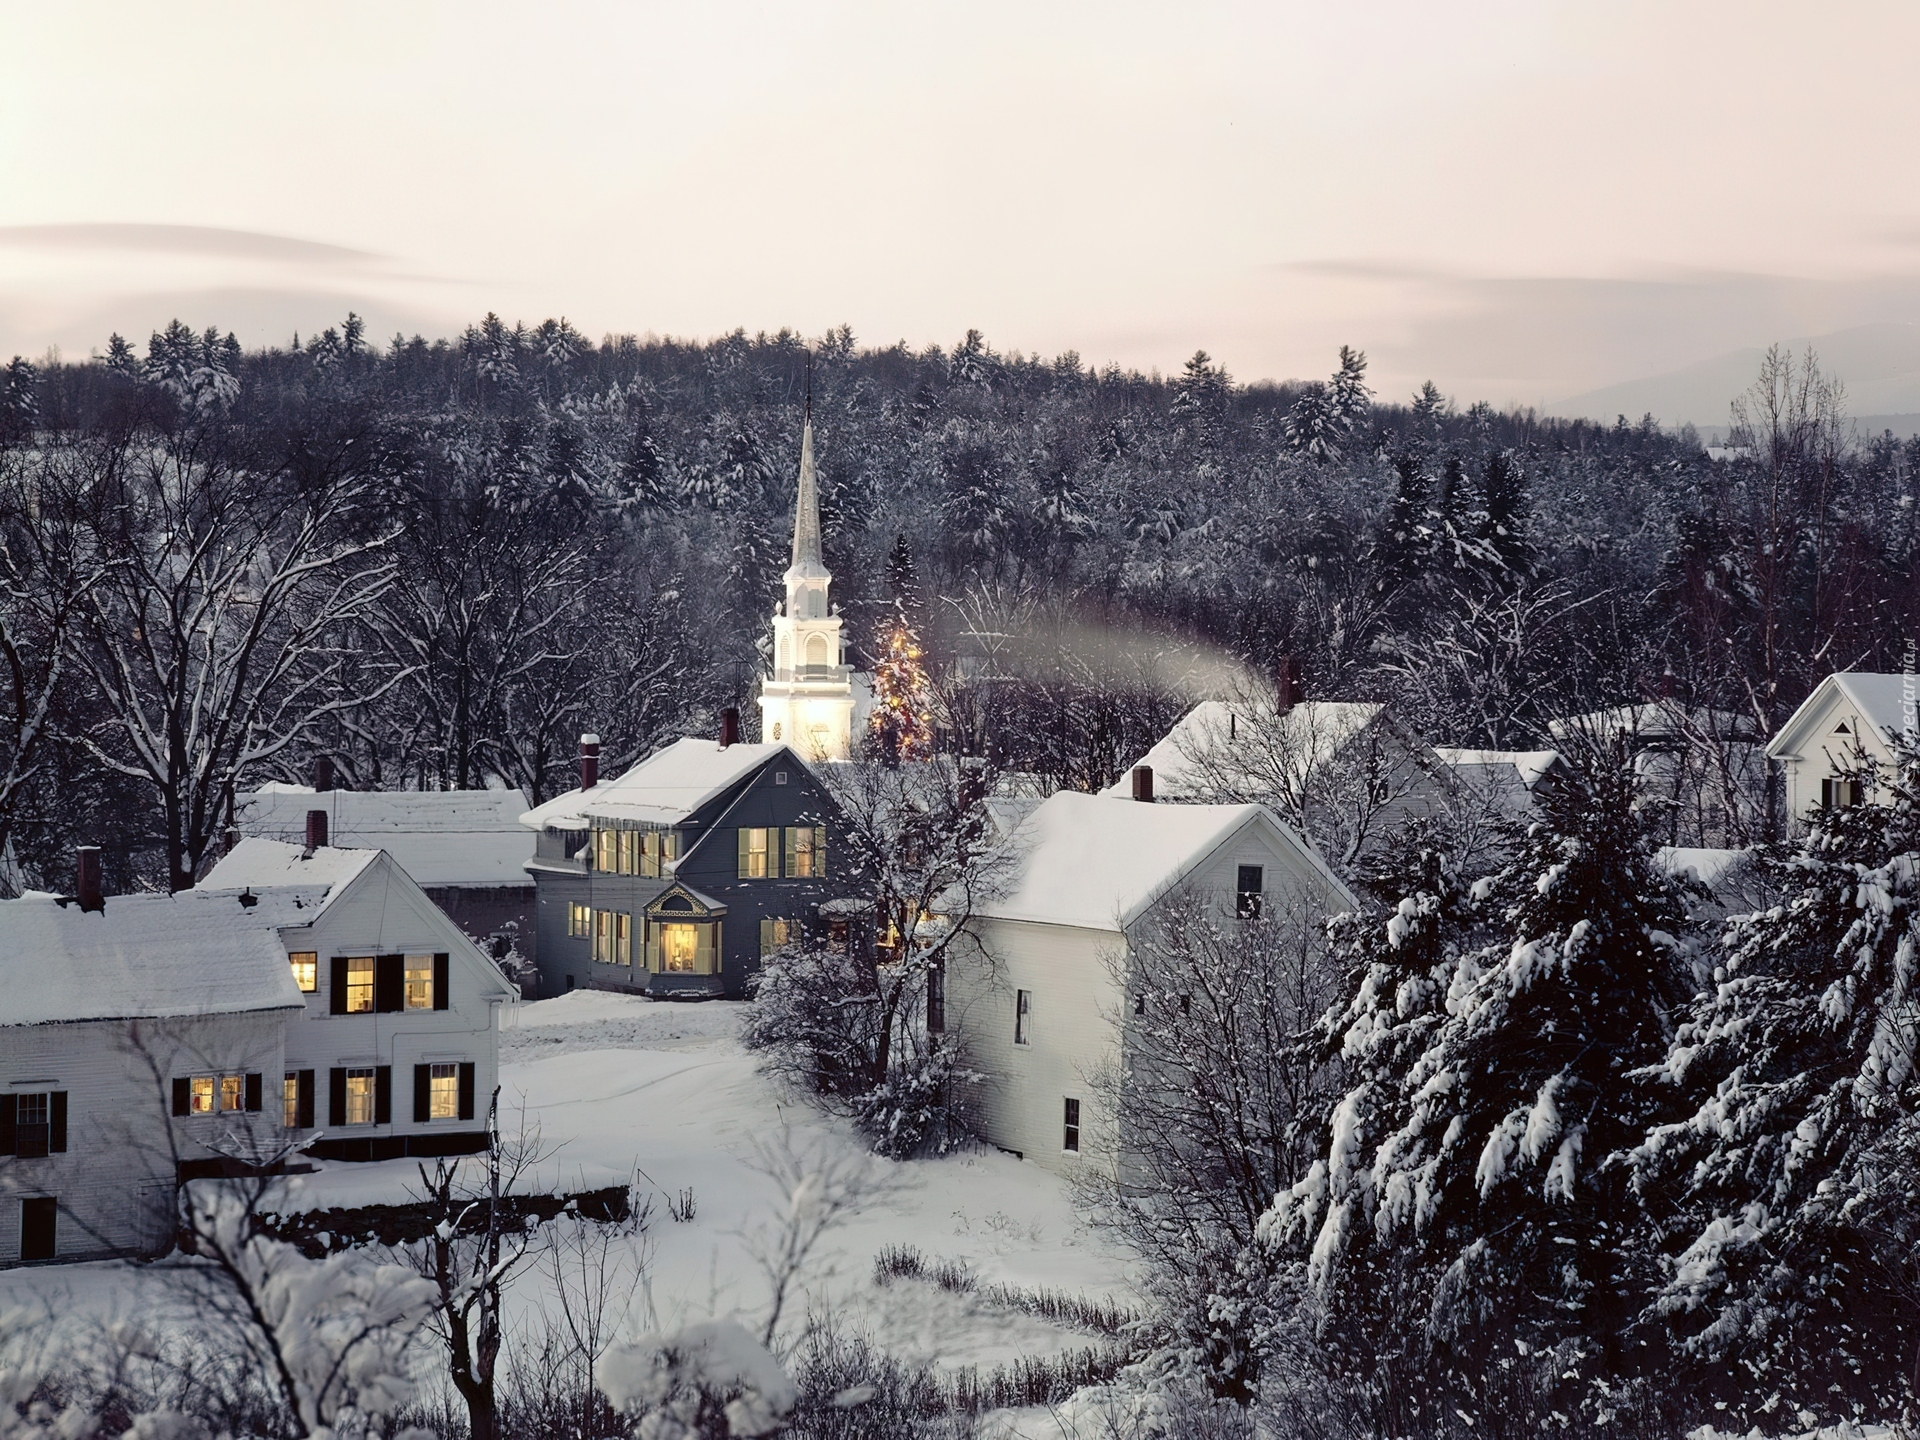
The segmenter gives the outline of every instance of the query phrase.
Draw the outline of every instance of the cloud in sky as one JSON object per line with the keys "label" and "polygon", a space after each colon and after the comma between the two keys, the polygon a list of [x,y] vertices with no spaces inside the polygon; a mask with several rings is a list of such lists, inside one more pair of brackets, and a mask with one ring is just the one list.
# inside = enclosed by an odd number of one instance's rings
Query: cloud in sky
{"label": "cloud in sky", "polygon": [[379,305],[445,331],[494,309],[511,320],[565,314],[584,330],[694,334],[850,323],[865,340],[950,343],[972,325],[1003,346],[1169,369],[1203,345],[1244,379],[1326,373],[1341,342],[1366,348],[1388,393],[1430,377],[1466,398],[1541,402],[1747,344],[1909,315],[1920,255],[1920,92],[1905,72],[1920,43],[1920,9],[1890,2],[1819,11],[1775,2],[1377,4],[885,4],[872,0],[686,6],[647,3],[334,5],[320,11],[171,0],[148,7],[38,6],[10,19],[0,74],[0,352],[99,346],[98,319],[140,296],[278,294],[251,324],[334,323],[346,303]]}

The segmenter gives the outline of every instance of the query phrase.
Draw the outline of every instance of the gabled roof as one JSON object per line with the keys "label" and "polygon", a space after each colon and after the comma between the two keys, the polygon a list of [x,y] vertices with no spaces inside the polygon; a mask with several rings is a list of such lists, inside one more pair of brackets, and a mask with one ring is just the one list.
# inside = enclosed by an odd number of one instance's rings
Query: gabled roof
{"label": "gabled roof", "polygon": [[0,1026],[116,1019],[166,1018],[303,1009],[305,1002],[295,983],[278,932],[304,896],[309,905],[318,897],[313,890],[289,889],[246,907],[234,893],[191,890],[175,895],[109,895],[101,911],[86,911],[43,894],[0,902]]}
{"label": "gabled roof", "polygon": [[528,806],[522,790],[426,791],[316,791],[303,787],[273,785],[244,797],[236,817],[245,835],[292,842],[304,841],[306,813],[316,808],[328,811],[330,843],[344,849],[384,849],[417,883],[427,887],[525,886],[529,882],[523,866],[533,853],[533,840],[518,819]]}
{"label": "gabled roof", "polygon": [[1529,792],[1553,769],[1563,761],[1556,750],[1510,751],[1437,746],[1432,748],[1437,758],[1456,772],[1473,771],[1511,772],[1513,779]]}
{"label": "gabled roof", "polygon": [[1835,672],[1825,677],[1767,744],[1766,751],[1771,758],[1793,755],[1815,738],[1807,732],[1832,698],[1839,697],[1874,729],[1874,738],[1882,743],[1914,725],[1908,696],[1920,692],[1920,676],[1866,672]]}
{"label": "gabled roof", "polygon": [[1229,839],[1251,826],[1267,826],[1301,857],[1302,865],[1346,904],[1356,903],[1315,851],[1264,807],[1255,805],[1155,804],[1061,791],[1040,805],[1008,842],[1015,866],[1014,878],[1001,894],[977,902],[974,915],[1122,932]]}
{"label": "gabled roof", "polygon": [[[1247,703],[1209,700],[1197,704],[1135,764],[1152,767],[1156,796],[1176,800],[1210,798],[1222,791],[1234,795],[1266,794],[1299,783],[1310,771],[1332,760],[1383,713],[1383,705],[1373,702],[1306,701],[1280,714],[1271,701]],[[1131,795],[1130,772],[1103,793],[1115,797]]]}
{"label": "gabled roof", "polygon": [[582,830],[594,819],[666,826],[679,825],[713,799],[779,755],[794,767],[806,771],[805,763],[785,744],[736,744],[724,747],[709,738],[686,737],[658,750],[619,777],[588,790],[574,789],[520,815],[520,824],[530,829]]}
{"label": "gabled roof", "polygon": [[381,852],[377,849],[322,847],[309,852],[301,845],[258,837],[244,839],[214,866],[197,888],[200,892],[228,894],[248,890],[261,894],[284,891],[303,893],[316,898],[298,918],[282,919],[281,924],[309,923],[359,875],[376,862]]}

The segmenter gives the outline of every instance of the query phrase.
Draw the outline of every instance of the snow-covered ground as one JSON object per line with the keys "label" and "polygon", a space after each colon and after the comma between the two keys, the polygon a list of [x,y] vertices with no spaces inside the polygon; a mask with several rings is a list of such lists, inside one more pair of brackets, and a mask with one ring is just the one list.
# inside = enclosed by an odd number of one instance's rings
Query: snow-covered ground
{"label": "snow-covered ground", "polygon": [[[752,1257],[753,1236],[766,1233],[786,1203],[783,1187],[760,1168],[760,1155],[773,1149],[866,1166],[875,1191],[856,1213],[822,1239],[789,1317],[800,1319],[807,1305],[834,1308],[905,1360],[982,1366],[1088,1344],[1093,1338],[918,1281],[874,1284],[873,1257],[886,1245],[912,1244],[932,1259],[962,1260],[986,1283],[1050,1288],[1128,1299],[1126,1260],[1076,1216],[1063,1181],[1045,1171],[989,1150],[896,1164],[872,1158],[846,1125],[771,1087],[736,1038],[743,1006],[726,1002],[672,1004],[601,992],[579,991],[505,1011],[501,1047],[503,1129],[537,1128],[544,1153],[535,1186],[580,1190],[633,1180],[654,1199],[647,1235],[625,1257],[630,1276],[644,1245],[647,1279],[636,1289],[626,1328],[641,1330],[715,1317],[741,1318],[756,1328],[765,1311],[768,1289]],[[99,1309],[136,1305],[155,1272],[131,1265],[106,1263],[0,1273],[0,1306],[31,1293]],[[407,1201],[418,1189],[417,1161],[329,1164],[290,1185],[286,1209]],[[545,1299],[545,1282],[532,1275],[522,1283],[518,1303],[530,1311]],[[670,1218],[669,1200],[691,1189],[696,1213],[685,1223]]]}

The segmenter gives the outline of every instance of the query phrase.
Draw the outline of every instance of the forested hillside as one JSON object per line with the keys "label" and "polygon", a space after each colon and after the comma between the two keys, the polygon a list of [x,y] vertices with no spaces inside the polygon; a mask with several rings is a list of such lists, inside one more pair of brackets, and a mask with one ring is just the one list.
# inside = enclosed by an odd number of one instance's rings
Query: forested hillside
{"label": "forested hillside", "polygon": [[112,336],[103,361],[10,366],[0,404],[0,655],[0,838],[13,848],[16,883],[62,884],[70,844],[99,841],[116,883],[189,884],[221,834],[230,790],[298,776],[323,752],[354,787],[524,785],[538,798],[568,784],[576,733],[598,730],[616,767],[751,694],[786,552],[803,411],[810,389],[828,560],[855,645],[871,651],[883,609],[913,607],[943,683],[948,744],[1085,787],[1112,780],[1196,694],[1291,662],[1310,696],[1389,698],[1436,742],[1509,746],[1535,741],[1547,716],[1663,692],[1744,714],[1769,730],[1831,669],[1898,669],[1920,622],[1919,443],[1854,436],[1840,394],[1807,362],[1776,359],[1743,401],[1742,453],[1710,459],[1693,435],[1460,408],[1441,395],[1371,396],[1362,355],[1343,352],[1325,383],[1240,385],[1201,353],[1170,378],[996,351],[976,332],[949,349],[863,348],[850,333],[591,342],[563,322],[511,329],[491,315],[455,341],[368,340],[357,321],[259,353],[177,323],[139,350]]}

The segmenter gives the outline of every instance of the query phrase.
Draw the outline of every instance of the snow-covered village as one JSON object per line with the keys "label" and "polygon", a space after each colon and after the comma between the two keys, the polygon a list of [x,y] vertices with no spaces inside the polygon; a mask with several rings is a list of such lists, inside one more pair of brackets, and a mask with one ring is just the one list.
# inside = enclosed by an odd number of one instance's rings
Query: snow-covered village
{"label": "snow-covered village", "polygon": [[[835,9],[799,19],[769,6],[211,10],[168,2],[0,19],[0,107],[14,182],[0,202],[0,852],[0,1440],[1468,1440],[1903,1440],[1920,1430],[1920,303],[1912,237],[1913,13],[1511,8]],[[1756,146],[1755,77],[1788,68],[1809,118]],[[213,149],[157,123],[201,75]]]}

